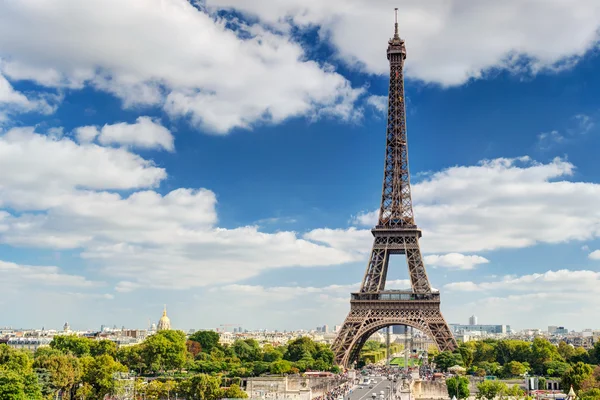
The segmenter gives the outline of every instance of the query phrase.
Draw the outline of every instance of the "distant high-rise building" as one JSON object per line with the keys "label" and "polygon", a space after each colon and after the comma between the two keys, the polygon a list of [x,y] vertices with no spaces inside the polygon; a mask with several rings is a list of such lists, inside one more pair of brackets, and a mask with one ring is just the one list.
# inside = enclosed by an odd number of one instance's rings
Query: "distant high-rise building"
{"label": "distant high-rise building", "polygon": [[478,325],[478,320],[477,316],[473,315],[470,317],[469,318],[469,325]]}
{"label": "distant high-rise building", "polygon": [[340,325],[335,325],[333,329],[334,334],[335,333],[338,333],[341,327]]}
{"label": "distant high-rise building", "polygon": [[321,332],[322,331],[322,327],[321,326],[317,326],[319,327],[316,327],[316,332]]}
{"label": "distant high-rise building", "polygon": [[324,333],[328,333],[329,332],[329,328],[328,325],[324,325],[322,328],[322,332]]}
{"label": "distant high-rise building", "polygon": [[67,322],[66,321],[63,327],[63,331],[65,332],[69,332],[71,330],[70,327],[69,323]]}
{"label": "distant high-rise building", "polygon": [[407,330],[405,329],[408,328],[404,325],[393,325],[392,328],[392,333],[395,334],[405,334]]}
{"label": "distant high-rise building", "polygon": [[568,329],[562,326],[548,326],[548,333],[551,334],[559,335],[564,334],[568,334]]}

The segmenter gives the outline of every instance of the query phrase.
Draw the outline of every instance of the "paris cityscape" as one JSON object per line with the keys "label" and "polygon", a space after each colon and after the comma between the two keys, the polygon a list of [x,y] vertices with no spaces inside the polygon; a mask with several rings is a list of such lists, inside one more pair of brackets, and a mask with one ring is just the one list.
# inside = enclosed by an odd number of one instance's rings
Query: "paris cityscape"
{"label": "paris cityscape", "polygon": [[274,400],[458,400],[529,399],[600,400],[600,171],[596,155],[600,147],[600,2],[589,0],[479,2],[452,0],[427,3],[354,0],[349,2],[202,0],[8,0],[0,8],[0,400],[186,400],[251,399]]}

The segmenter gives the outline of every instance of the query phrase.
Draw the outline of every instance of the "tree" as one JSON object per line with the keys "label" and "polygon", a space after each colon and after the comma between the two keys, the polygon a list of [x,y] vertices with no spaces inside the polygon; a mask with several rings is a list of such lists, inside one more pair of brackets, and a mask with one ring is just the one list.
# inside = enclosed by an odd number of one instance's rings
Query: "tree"
{"label": "tree", "polygon": [[271,346],[265,346],[263,349],[263,361],[271,363],[282,359],[283,357],[283,353],[277,350]]}
{"label": "tree", "polygon": [[253,339],[247,339],[243,340],[237,339],[233,345],[234,351],[238,358],[242,361],[249,362],[259,360],[261,357],[261,352],[260,347],[257,341]]}
{"label": "tree", "polygon": [[448,351],[444,351],[435,356],[434,360],[433,360],[437,367],[442,371],[447,371],[447,369],[455,365],[462,365],[463,363],[462,356],[458,353],[453,353]]}
{"label": "tree", "polygon": [[553,377],[561,377],[568,370],[570,366],[568,363],[560,361],[551,361],[544,364],[544,369],[546,370],[546,374]]}
{"label": "tree", "polygon": [[468,398],[470,394],[469,387],[469,380],[467,377],[459,376],[456,376],[446,379],[446,384],[449,397],[451,398],[455,395],[457,399],[464,399]]}
{"label": "tree", "polygon": [[290,362],[286,360],[281,360],[279,361],[273,362],[270,367],[270,373],[275,374],[285,374],[291,371],[292,366]]}
{"label": "tree", "polygon": [[298,361],[304,357],[307,353],[312,356],[312,354],[318,352],[314,342],[310,338],[306,337],[301,337],[288,342],[286,352],[283,359],[294,362]]}
{"label": "tree", "polygon": [[195,341],[190,340],[186,340],[186,348],[188,353],[195,359],[197,355],[201,353],[202,349],[199,343]]}
{"label": "tree", "polygon": [[211,331],[198,331],[191,335],[188,339],[196,342],[200,344],[202,351],[206,353],[210,353],[213,348],[219,348],[219,334],[215,332]]}
{"label": "tree", "polygon": [[73,387],[81,379],[81,370],[79,360],[74,355],[66,354],[40,353],[35,360],[34,365],[39,370],[48,374],[48,383],[52,390],[52,393],[63,392],[70,392]]}
{"label": "tree", "polygon": [[478,390],[477,399],[481,399],[492,400],[498,396],[504,394],[508,389],[507,385],[502,382],[494,380],[487,380],[482,382],[477,385]]}
{"label": "tree", "polygon": [[554,361],[564,361],[560,355],[556,346],[555,346],[547,340],[542,338],[534,338],[531,349],[531,360],[530,364],[534,372],[537,374],[543,375],[546,371],[544,369],[544,365],[549,362]]}
{"label": "tree", "polygon": [[579,397],[577,397],[581,400],[596,400],[600,399],[600,389],[596,388],[594,388],[579,393]]}
{"label": "tree", "polygon": [[574,355],[575,351],[574,346],[570,345],[563,341],[560,341],[558,347],[558,352],[564,360],[568,360]]}
{"label": "tree", "polygon": [[468,343],[472,342],[469,342],[465,343],[461,343],[458,348],[458,351],[461,355],[462,360],[465,368],[470,368],[473,362],[475,353],[473,346]]}
{"label": "tree", "polygon": [[140,343],[140,345],[128,346],[120,348],[117,352],[116,359],[121,363],[126,366],[131,370],[135,371],[140,375],[146,367],[143,356],[143,347]]}
{"label": "tree", "polygon": [[75,395],[78,400],[84,400],[91,399],[93,395],[94,391],[93,387],[88,383],[83,383],[83,384],[79,386],[77,390]]}
{"label": "tree", "polygon": [[527,366],[520,362],[516,361],[510,361],[503,366],[503,370],[504,376],[510,377],[511,376],[520,376],[526,373],[528,369]]}
{"label": "tree", "polygon": [[181,331],[169,330],[160,331],[146,339],[143,343],[141,352],[146,369],[150,371],[155,372],[166,370],[180,369],[185,365],[187,352],[186,345],[186,340],[185,333]]}
{"label": "tree", "polygon": [[90,349],[93,341],[89,339],[84,337],[80,337],[76,335],[62,335],[58,336],[54,336],[50,344],[51,348],[59,350],[63,352],[68,352],[78,357],[81,357],[90,354]]}
{"label": "tree", "polygon": [[221,398],[222,392],[220,388],[220,377],[213,377],[203,374],[197,374],[188,379],[182,381],[177,389],[177,391],[182,397],[190,399],[213,400]]}
{"label": "tree", "polygon": [[230,387],[224,390],[223,391],[222,397],[227,398],[233,399],[246,398],[248,397],[247,393],[240,388],[238,384],[232,384]]}
{"label": "tree", "polygon": [[561,385],[566,394],[571,386],[577,391],[581,390],[583,382],[591,376],[592,377],[593,369],[590,365],[579,362],[576,364],[571,366],[563,375],[561,379]]}
{"label": "tree", "polygon": [[31,400],[41,399],[42,396],[41,389],[37,376],[33,369],[33,361],[30,355],[24,351],[12,349],[3,343],[0,347],[0,399]]}
{"label": "tree", "polygon": [[481,362],[476,365],[480,370],[486,371],[484,372],[486,373],[484,374],[496,376],[494,375],[499,375],[501,371],[501,367],[499,363],[495,362]]}
{"label": "tree", "polygon": [[0,370],[0,398],[3,399],[26,400],[25,393],[25,386],[22,377],[18,373],[11,371],[4,371]]}
{"label": "tree", "polygon": [[600,389],[600,366],[595,366],[592,375],[583,381],[581,385],[581,390],[584,391],[588,391],[592,389]]}
{"label": "tree", "polygon": [[475,347],[473,363],[477,364],[478,363],[487,361],[488,362],[496,362],[495,346],[496,342],[494,341],[490,341],[484,340],[486,341],[479,341],[475,342]]}
{"label": "tree", "polygon": [[98,341],[91,341],[90,348],[90,353],[92,356],[109,355],[114,358],[117,352],[117,347],[116,343],[110,340],[100,340]]}
{"label": "tree", "polygon": [[113,359],[110,355],[102,355],[97,357],[86,356],[81,358],[80,360],[82,367],[82,382],[90,385],[94,390],[93,396],[97,398],[101,398],[107,394],[112,393],[115,383],[113,375],[118,372],[127,372],[127,368]]}

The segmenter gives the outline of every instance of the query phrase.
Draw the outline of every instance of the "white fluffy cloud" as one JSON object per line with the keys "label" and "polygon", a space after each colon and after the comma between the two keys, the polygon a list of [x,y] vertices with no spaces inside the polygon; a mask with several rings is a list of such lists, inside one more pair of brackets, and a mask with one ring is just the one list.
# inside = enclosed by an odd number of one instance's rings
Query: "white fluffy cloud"
{"label": "white fluffy cloud", "polygon": [[443,267],[467,270],[474,269],[477,265],[482,264],[489,263],[489,260],[483,257],[476,255],[466,255],[458,253],[449,253],[444,255],[429,255],[424,257],[424,261],[426,265],[436,267]]}
{"label": "white fluffy cloud", "polygon": [[260,0],[249,2],[245,0],[207,0],[209,6],[225,8],[231,7],[255,15],[281,29],[288,29],[289,20],[300,26],[319,26],[322,37],[329,37],[342,58],[352,65],[361,64],[366,71],[381,74],[387,73],[386,42],[393,33],[393,7],[399,7],[400,35],[407,40],[408,57],[406,65],[408,76],[426,81],[449,85],[460,84],[472,77],[481,77],[489,68],[503,68],[515,72],[529,71],[534,73],[544,69],[555,70],[572,66],[580,56],[597,44],[600,15],[600,4],[595,0],[586,0],[542,2],[537,0],[513,0],[498,2],[483,2],[476,0],[435,0],[426,2],[373,0]]}
{"label": "white fluffy cloud", "polygon": [[279,122],[287,118],[304,115],[318,116],[321,109],[341,118],[353,118],[354,112],[353,103],[363,89],[353,89],[346,79],[329,68],[307,59],[301,46],[293,42],[285,35],[274,33],[257,25],[247,26],[236,23],[237,31],[230,29],[225,20],[197,9],[186,0],[91,0],[79,3],[74,8],[71,0],[25,0],[0,3],[0,56],[3,60],[1,67],[4,74],[14,80],[31,79],[44,86],[79,88],[88,85],[114,94],[123,100],[125,105],[160,105],[173,117],[185,117],[208,130],[223,134],[235,127],[248,128],[258,122]]}
{"label": "white fluffy cloud", "polygon": [[36,133],[33,127],[11,129],[0,137],[0,206],[7,204],[16,209],[30,209],[34,210],[61,205],[65,197],[72,196],[74,188],[101,189],[136,189],[155,186],[167,176],[164,169],[155,167],[153,163],[123,149],[113,149],[94,145],[82,146],[67,137],[57,139],[50,136]]}
{"label": "white fluffy cloud", "polygon": [[[517,329],[532,328],[545,328],[549,324],[558,324],[567,326],[571,329],[595,328],[588,322],[597,320],[599,315],[600,285],[600,273],[595,271],[563,269],[519,276],[506,276],[496,280],[477,282],[470,281],[449,283],[444,286],[445,298],[451,302],[445,305],[450,308],[452,315],[460,313],[464,315],[465,308],[485,318],[484,323],[512,323]],[[547,316],[547,310],[552,310],[551,317]],[[466,304],[464,299],[473,299]]]}
{"label": "white fluffy cloud", "polygon": [[[120,281],[116,288],[123,292],[142,287],[186,288],[239,281],[268,269],[293,266],[305,267],[331,265],[354,261],[361,257],[355,253],[315,243],[301,238],[294,232],[262,233],[254,226],[226,229],[217,227],[216,196],[211,190],[179,188],[163,195],[153,189],[167,176],[164,170],[123,148],[104,147],[91,143],[78,144],[67,137],[54,138],[36,133],[32,128],[17,128],[0,136],[0,205],[6,211],[0,211],[0,242],[12,245],[58,249],[81,249],[83,257],[109,276]],[[112,189],[127,189],[133,192],[126,196]]]}
{"label": "white fluffy cloud", "polygon": [[59,101],[59,96],[48,94],[44,96],[37,95],[33,97],[29,97],[22,93],[14,89],[10,82],[0,73],[0,124],[7,114],[23,112],[38,112],[44,114],[50,114],[55,111],[57,102]]}
{"label": "white fluffy cloud", "polygon": [[98,142],[103,145],[112,144],[117,144],[131,147],[147,149],[163,149],[169,151],[174,151],[174,138],[170,131],[158,122],[149,117],[142,116],[137,118],[136,122],[132,124],[125,123],[107,124],[100,129],[95,126],[86,126],[77,128],[76,131],[77,138],[80,143],[87,143],[91,142],[97,138]]}
{"label": "white fluffy cloud", "polygon": [[383,114],[387,113],[388,100],[388,96],[380,96],[372,95],[367,98],[367,104],[373,107],[378,111]]}
{"label": "white fluffy cloud", "polygon": [[445,289],[456,291],[492,291],[515,292],[571,292],[600,293],[600,272],[585,270],[572,270],[564,269],[556,271],[548,271],[544,273],[536,273],[517,277],[515,276],[505,276],[501,280],[495,281],[475,283],[470,281],[464,282],[455,282],[444,285]]}
{"label": "white fluffy cloud", "polygon": [[[477,252],[508,248],[524,248],[540,243],[562,243],[575,240],[588,240],[600,236],[600,212],[597,205],[600,201],[600,184],[568,181],[575,168],[572,163],[558,158],[546,164],[537,163],[526,157],[521,158],[487,160],[473,166],[456,166],[431,174],[422,181],[413,185],[413,197],[416,222],[423,230],[422,248],[425,253],[455,252]],[[332,243],[343,243],[345,247],[365,248],[367,232],[351,228],[347,230],[326,230],[318,232]],[[372,226],[377,222],[377,211],[360,214],[354,218],[357,224]]]}
{"label": "white fluffy cloud", "polygon": [[71,287],[88,288],[101,285],[100,282],[91,281],[82,276],[66,274],[62,273],[59,268],[52,266],[40,266],[20,265],[15,263],[0,261],[0,272],[3,276],[0,287],[5,289],[9,286],[22,286],[35,285],[52,286]]}
{"label": "white fluffy cloud", "polygon": [[587,256],[591,259],[594,260],[600,260],[600,250],[596,250],[592,252]]}

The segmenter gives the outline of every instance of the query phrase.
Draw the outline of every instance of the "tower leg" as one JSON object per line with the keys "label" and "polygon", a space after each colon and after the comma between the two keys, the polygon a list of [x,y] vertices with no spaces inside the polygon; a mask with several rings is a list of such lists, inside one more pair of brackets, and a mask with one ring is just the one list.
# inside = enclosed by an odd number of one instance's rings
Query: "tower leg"
{"label": "tower leg", "polygon": [[[439,303],[433,302],[418,304],[414,301],[374,301],[367,304],[359,304],[351,303],[351,309],[341,329],[332,346],[337,365],[348,367],[359,358],[360,351],[370,336],[377,331],[392,325],[404,325],[418,329],[435,341],[440,351],[453,350],[456,346],[456,342],[439,309]],[[408,346],[405,346],[405,351],[408,352]]]}

